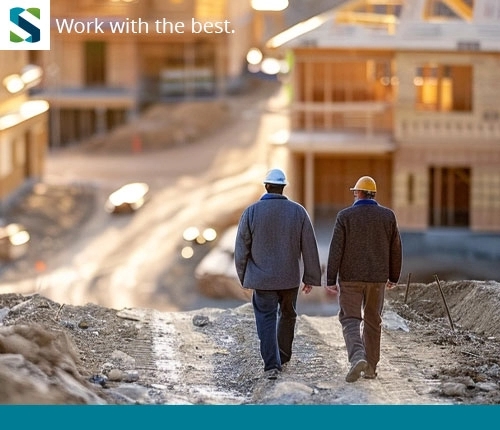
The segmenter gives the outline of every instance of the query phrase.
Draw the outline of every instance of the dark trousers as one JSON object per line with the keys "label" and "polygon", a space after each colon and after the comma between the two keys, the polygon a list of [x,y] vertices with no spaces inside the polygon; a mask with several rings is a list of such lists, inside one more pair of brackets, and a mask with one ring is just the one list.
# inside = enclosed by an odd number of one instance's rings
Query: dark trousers
{"label": "dark trousers", "polygon": [[380,346],[382,317],[385,289],[385,283],[349,282],[341,282],[339,294],[339,320],[342,326],[349,362],[353,364],[361,359],[366,359],[369,364],[375,369],[380,359]]}
{"label": "dark trousers", "polygon": [[299,287],[291,289],[283,290],[254,290],[252,298],[252,301],[256,322],[257,333],[260,341],[260,351],[264,364],[265,371],[275,368],[281,370],[281,366],[290,360],[292,353],[292,346],[297,315],[296,308]]}

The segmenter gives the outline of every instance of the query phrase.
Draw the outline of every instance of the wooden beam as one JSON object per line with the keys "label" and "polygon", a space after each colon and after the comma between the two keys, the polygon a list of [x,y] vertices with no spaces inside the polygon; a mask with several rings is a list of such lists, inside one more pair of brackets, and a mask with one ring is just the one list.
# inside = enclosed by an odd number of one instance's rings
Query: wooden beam
{"label": "wooden beam", "polygon": [[347,2],[343,5],[338,8],[338,11],[353,11],[366,4],[366,0],[352,0]]}
{"label": "wooden beam", "polygon": [[380,5],[395,6],[404,4],[404,0],[353,0],[347,2],[336,10],[341,11],[353,11],[357,10],[359,11],[362,6],[365,6],[364,10],[369,10],[368,8],[369,6]]}
{"label": "wooden beam", "polygon": [[336,22],[361,23],[365,23],[383,25],[390,25],[398,23],[398,18],[393,15],[389,15],[373,13],[359,12],[350,12],[352,11],[344,12],[343,11],[336,14]]}
{"label": "wooden beam", "polygon": [[462,18],[467,21],[471,21],[473,17],[473,10],[470,6],[466,4],[464,0],[441,0],[441,1]]}

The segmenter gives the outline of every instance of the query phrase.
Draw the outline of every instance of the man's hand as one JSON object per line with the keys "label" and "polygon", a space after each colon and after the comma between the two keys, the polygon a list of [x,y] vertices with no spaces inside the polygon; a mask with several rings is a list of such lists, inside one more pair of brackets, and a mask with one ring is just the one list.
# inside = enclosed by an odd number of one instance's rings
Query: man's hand
{"label": "man's hand", "polygon": [[388,280],[386,283],[386,289],[389,290],[394,289],[399,284],[395,283],[394,283]]}
{"label": "man's hand", "polygon": [[332,295],[336,295],[338,293],[339,289],[338,284],[334,284],[336,285],[327,285],[324,287],[327,293],[328,294]]}
{"label": "man's hand", "polygon": [[312,286],[308,284],[304,284],[303,289],[302,287],[302,291],[304,294],[308,294],[312,291],[313,287]]}

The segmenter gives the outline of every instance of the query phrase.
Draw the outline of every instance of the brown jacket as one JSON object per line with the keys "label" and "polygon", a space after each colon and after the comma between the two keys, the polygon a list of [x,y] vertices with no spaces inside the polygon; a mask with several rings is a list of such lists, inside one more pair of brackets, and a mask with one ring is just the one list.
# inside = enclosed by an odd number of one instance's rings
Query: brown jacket
{"label": "brown jacket", "polygon": [[337,214],[329,251],[327,271],[327,285],[335,285],[338,281],[381,282],[391,281],[397,283],[400,276],[402,264],[402,243],[395,215],[393,211],[378,204],[375,200],[369,199],[357,200],[352,206],[342,210]]}

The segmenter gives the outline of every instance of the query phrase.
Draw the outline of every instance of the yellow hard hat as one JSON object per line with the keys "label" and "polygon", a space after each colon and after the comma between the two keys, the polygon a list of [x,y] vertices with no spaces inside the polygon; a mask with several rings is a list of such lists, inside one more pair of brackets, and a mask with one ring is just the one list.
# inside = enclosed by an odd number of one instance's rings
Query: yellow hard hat
{"label": "yellow hard hat", "polygon": [[369,176],[363,176],[359,178],[354,187],[350,188],[351,191],[361,191],[372,192],[377,193],[376,184],[373,178]]}

